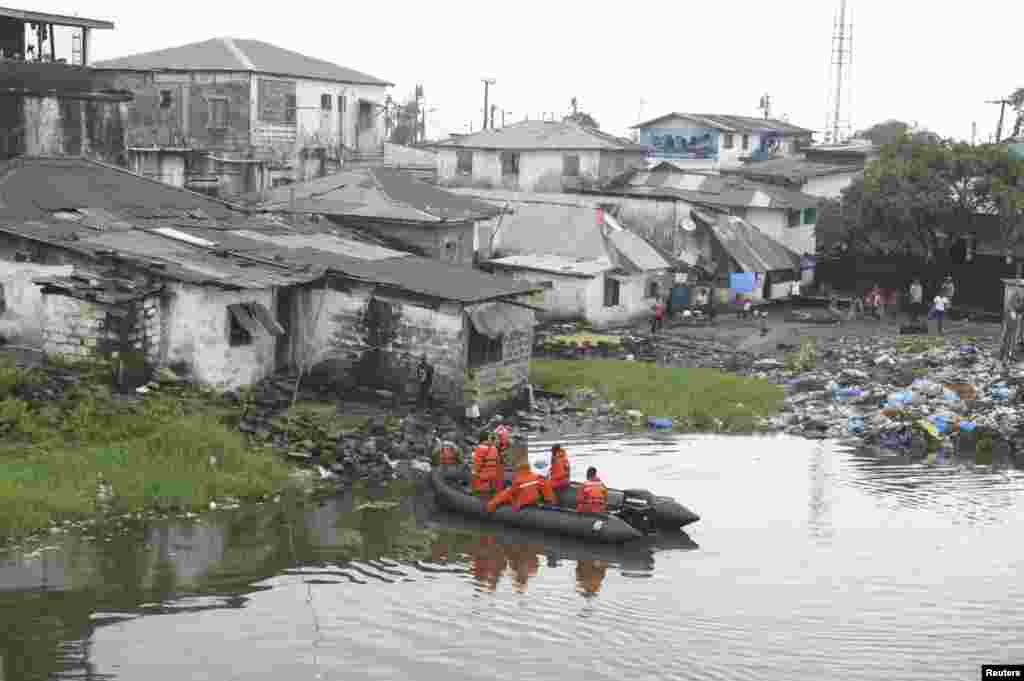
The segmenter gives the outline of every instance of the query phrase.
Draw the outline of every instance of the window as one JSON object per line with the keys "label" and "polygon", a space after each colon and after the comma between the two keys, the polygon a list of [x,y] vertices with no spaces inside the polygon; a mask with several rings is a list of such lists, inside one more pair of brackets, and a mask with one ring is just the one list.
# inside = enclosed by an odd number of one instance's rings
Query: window
{"label": "window", "polygon": [[620,283],[618,280],[606,275],[604,289],[604,307],[613,307],[619,305],[620,297]]}
{"label": "window", "polygon": [[803,225],[812,225],[816,223],[816,208],[812,207],[804,209],[803,214]]}
{"label": "window", "polygon": [[749,135],[745,133],[742,137],[742,150],[748,150],[749,146]]}
{"label": "window", "polygon": [[473,169],[473,152],[466,150],[456,150],[457,164],[457,174],[462,175],[472,175]]}
{"label": "window", "polygon": [[801,214],[801,210],[788,210],[788,226],[792,228],[800,226]]}
{"label": "window", "polygon": [[160,90],[160,108],[165,109],[172,107],[172,91],[168,90]]}
{"label": "window", "polygon": [[734,145],[734,135],[731,133],[725,133],[723,136],[723,149],[732,149]]}
{"label": "window", "polygon": [[284,335],[284,329],[273,318],[265,307],[258,303],[243,303],[229,305],[227,309],[229,345],[234,346],[251,345],[255,337],[278,336]]}
{"label": "window", "polygon": [[501,152],[501,156],[502,176],[518,176],[519,172],[519,154],[515,152]]}
{"label": "window", "polygon": [[224,129],[228,127],[228,100],[225,98],[208,98],[209,114],[209,120],[208,127],[212,129]]}
{"label": "window", "polygon": [[328,111],[332,110],[332,96],[329,94],[323,94],[321,97],[321,110]]}
{"label": "window", "polygon": [[477,367],[486,364],[500,361],[503,356],[503,337],[493,339],[488,336],[477,331],[475,327],[470,323],[469,346],[469,367]]}
{"label": "window", "polygon": [[658,281],[653,280],[648,283],[647,298],[656,298],[660,296],[660,285]]}
{"label": "window", "polygon": [[563,177],[578,177],[580,173],[580,156],[573,154],[563,155],[563,168],[562,173]]}
{"label": "window", "polygon": [[285,107],[284,116],[286,123],[295,123],[296,119],[297,103],[295,94],[286,94],[284,98]]}

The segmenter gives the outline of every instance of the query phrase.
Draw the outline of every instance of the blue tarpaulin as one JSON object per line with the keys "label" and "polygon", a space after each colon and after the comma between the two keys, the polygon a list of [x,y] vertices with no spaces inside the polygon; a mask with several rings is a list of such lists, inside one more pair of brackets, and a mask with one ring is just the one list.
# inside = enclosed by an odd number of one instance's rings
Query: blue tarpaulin
{"label": "blue tarpaulin", "polygon": [[689,304],[690,292],[688,287],[680,286],[672,287],[671,294],[671,301],[673,306],[685,307]]}
{"label": "blue tarpaulin", "polygon": [[744,272],[740,273],[734,273],[730,275],[730,288],[739,293],[749,293],[753,291],[755,287],[755,273],[751,272]]}

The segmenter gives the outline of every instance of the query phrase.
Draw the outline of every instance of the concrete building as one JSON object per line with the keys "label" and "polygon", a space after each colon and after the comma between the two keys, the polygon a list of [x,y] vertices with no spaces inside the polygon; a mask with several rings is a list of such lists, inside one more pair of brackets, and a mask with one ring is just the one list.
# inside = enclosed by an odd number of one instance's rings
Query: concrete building
{"label": "concrete building", "polygon": [[655,299],[667,293],[671,284],[670,263],[641,237],[625,228],[603,208],[571,205],[538,197],[536,201],[509,203],[504,214],[493,220],[490,229],[482,229],[483,251],[488,257],[481,266],[491,271],[548,287],[538,301],[539,316],[548,319],[580,319],[599,327],[625,323],[650,315]]}
{"label": "concrete building", "polygon": [[339,225],[361,230],[369,230],[379,237],[391,240],[394,247],[451,263],[472,266],[476,260],[475,224],[500,214],[501,209],[488,203],[457,195],[422,181],[403,171],[382,167],[366,167],[358,170],[348,170],[322,178],[280,188],[253,197],[257,210],[287,214],[321,215]]}
{"label": "concrete building", "polygon": [[645,149],[646,158],[651,161],[671,160],[694,170],[715,170],[739,166],[748,161],[758,161],[773,158],[801,157],[803,149],[811,144],[813,131],[780,120],[742,116],[715,114],[700,114],[672,112],[634,125],[640,143]]}
{"label": "concrete building", "polygon": [[541,121],[524,121],[500,128],[452,138],[436,146],[437,155],[438,181],[442,186],[457,187],[495,188],[531,192],[559,192],[568,187],[592,185],[643,163],[643,149],[627,140],[571,122]]}
{"label": "concrete building", "polygon": [[347,155],[380,152],[383,139],[383,123],[380,115],[389,83],[370,75],[258,41],[224,37],[96,63],[116,86],[135,94],[127,126],[129,165],[138,173],[172,184],[224,196],[234,196],[293,181],[300,181],[337,170]]}
{"label": "concrete building", "polygon": [[[125,151],[123,125],[131,95],[111,87],[100,74],[88,67],[91,31],[112,29],[114,24],[104,21],[4,8],[0,8],[0,160],[26,154],[87,156],[113,163],[120,162]],[[73,50],[69,52],[58,49],[57,44],[66,32],[71,32]]]}
{"label": "concrete building", "polygon": [[362,385],[394,388],[408,383],[421,354],[435,367],[433,397],[457,410],[474,403],[484,412],[519,394],[527,382],[535,312],[526,299],[540,287],[383,247],[340,230],[246,214],[217,200],[109,166],[80,159],[20,158],[0,164],[0,299],[4,300],[0,328],[8,341],[42,348],[48,354],[115,357],[124,371],[144,382],[154,367],[171,366],[197,382],[227,390],[252,384],[282,368],[310,367],[335,381],[340,391]]}

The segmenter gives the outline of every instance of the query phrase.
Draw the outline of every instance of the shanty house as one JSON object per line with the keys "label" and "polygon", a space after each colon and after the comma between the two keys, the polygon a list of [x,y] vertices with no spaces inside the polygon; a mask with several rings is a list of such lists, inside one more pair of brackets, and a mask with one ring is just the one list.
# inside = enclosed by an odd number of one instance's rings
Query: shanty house
{"label": "shanty house", "polygon": [[735,175],[700,173],[680,168],[673,162],[662,162],[647,170],[635,170],[611,181],[597,191],[603,194],[619,194],[632,197],[648,197],[652,199],[678,199],[692,205],[724,210],[755,225],[765,234],[797,253],[815,253],[815,228],[819,198],[774,184],[760,183]]}
{"label": "shanty house", "polygon": [[643,238],[626,229],[604,209],[537,201],[512,203],[506,213],[495,219],[491,238],[486,238],[491,256],[482,266],[494,272],[547,287],[539,304],[541,316],[550,319],[583,319],[598,327],[624,323],[649,314],[657,297],[668,293],[671,284],[670,263]]}
{"label": "shanty house", "polygon": [[175,366],[202,383],[229,389],[251,384],[278,370],[310,367],[342,385],[400,385],[421,354],[435,367],[434,396],[455,408],[477,403],[485,411],[520,392],[527,380],[535,312],[526,299],[538,287],[391,249],[309,223],[288,224],[272,218],[248,215],[216,200],[151,180],[118,168],[79,159],[20,158],[0,166],[0,280],[3,304],[0,327],[6,339],[39,346],[50,354],[104,355],[131,367]]}
{"label": "shanty house", "polygon": [[372,232],[393,242],[396,247],[413,250],[425,256],[457,264],[472,266],[475,259],[475,227],[478,222],[490,219],[500,213],[500,208],[486,202],[457,195],[422,181],[403,171],[381,167],[366,167],[280,188],[250,197],[259,210],[283,213],[322,215],[337,224]]}
{"label": "shanty house", "polygon": [[796,157],[812,142],[813,131],[776,119],[717,114],[701,114],[672,112],[634,125],[640,143],[645,149],[648,160],[673,160],[694,168],[713,169],[739,166],[746,161],[756,161],[776,157]]}
{"label": "shanty house", "polygon": [[100,62],[94,65],[107,73],[112,84],[135,94],[127,127],[129,159],[133,170],[168,183],[226,196],[234,196],[291,181],[307,179],[339,168],[344,154],[380,151],[384,132],[380,114],[389,83],[373,76],[260,41],[224,37]]}
{"label": "shanty house", "polygon": [[572,122],[528,120],[496,129],[490,129],[451,139],[437,145],[438,182],[444,186],[490,188],[500,188],[529,192],[557,192],[568,186],[593,183],[622,172],[632,166],[642,164],[644,152],[642,148],[627,140]]}

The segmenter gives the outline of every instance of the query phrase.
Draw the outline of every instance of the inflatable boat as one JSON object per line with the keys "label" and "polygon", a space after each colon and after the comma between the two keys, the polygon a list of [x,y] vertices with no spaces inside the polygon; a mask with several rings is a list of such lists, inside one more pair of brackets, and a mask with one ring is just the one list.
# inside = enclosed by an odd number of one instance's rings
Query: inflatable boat
{"label": "inflatable boat", "polygon": [[641,538],[660,529],[677,529],[700,518],[668,497],[656,497],[645,490],[608,490],[608,513],[583,513],[575,511],[575,498],[580,485],[575,483],[563,496],[561,505],[548,505],[526,508],[516,511],[509,506],[502,506],[492,513],[487,513],[485,502],[472,494],[469,487],[470,475],[465,468],[450,466],[436,467],[431,474],[431,482],[435,490],[439,504],[447,510],[527,529],[534,529],[601,543],[619,544]]}

